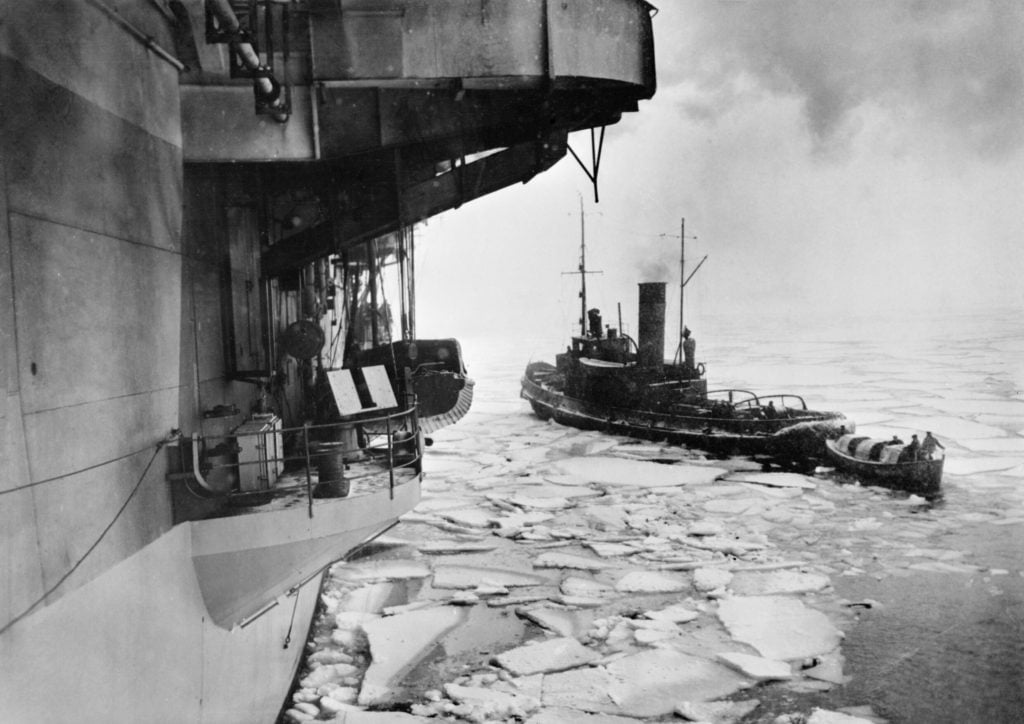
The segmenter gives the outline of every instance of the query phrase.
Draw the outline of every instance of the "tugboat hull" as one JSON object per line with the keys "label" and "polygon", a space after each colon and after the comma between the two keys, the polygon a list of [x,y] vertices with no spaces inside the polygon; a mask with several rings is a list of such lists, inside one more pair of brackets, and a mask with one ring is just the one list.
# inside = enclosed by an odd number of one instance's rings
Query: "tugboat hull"
{"label": "tugboat hull", "polygon": [[[547,382],[557,377],[555,367],[546,363],[530,363],[522,380],[521,397],[527,400],[538,417],[581,429],[592,430],[697,448],[718,456],[741,455],[763,455],[792,460],[804,460],[821,447],[823,436],[843,425],[852,430],[853,424],[839,413],[810,411],[799,419],[757,420],[715,418],[707,414],[673,414],[611,406],[566,395]],[[812,429],[806,423],[810,421],[817,423]]]}

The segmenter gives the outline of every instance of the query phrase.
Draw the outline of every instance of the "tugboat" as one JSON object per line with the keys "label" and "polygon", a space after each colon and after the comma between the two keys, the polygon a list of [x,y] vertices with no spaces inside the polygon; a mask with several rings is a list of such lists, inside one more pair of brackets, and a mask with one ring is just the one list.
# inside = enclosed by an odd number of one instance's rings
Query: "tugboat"
{"label": "tugboat", "polygon": [[[695,342],[682,321],[682,300],[680,304],[679,346],[673,362],[664,360],[665,302],[666,282],[639,283],[639,335],[637,341],[613,327],[603,329],[599,309],[586,309],[586,286],[582,280],[580,333],[564,353],[556,355],[556,365],[533,361],[526,366],[521,393],[538,417],[583,429],[594,430],[694,447],[722,457],[734,454],[765,455],[786,463],[799,463],[825,455],[823,441],[854,429],[854,423],[838,412],[811,410],[801,396],[789,393],[764,395],[737,389],[708,390],[705,365],[695,360]],[[585,241],[581,238],[580,278],[585,280]],[[686,283],[684,242],[681,269],[681,296]]]}

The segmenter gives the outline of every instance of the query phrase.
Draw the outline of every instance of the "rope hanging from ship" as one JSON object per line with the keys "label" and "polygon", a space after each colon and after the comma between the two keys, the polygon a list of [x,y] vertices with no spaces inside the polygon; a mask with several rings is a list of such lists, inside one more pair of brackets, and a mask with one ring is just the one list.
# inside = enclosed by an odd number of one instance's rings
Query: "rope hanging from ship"
{"label": "rope hanging from ship", "polygon": [[[166,440],[161,440],[155,446],[152,456],[129,494],[116,513],[96,539],[79,559],[65,572],[55,584],[50,587],[21,613],[11,619],[0,631],[1,636],[33,612],[40,605],[65,583],[85,561],[99,545],[120,518],[141,487],[160,450],[164,447]],[[68,477],[70,474],[57,477]],[[40,481],[36,484],[49,481]]]}

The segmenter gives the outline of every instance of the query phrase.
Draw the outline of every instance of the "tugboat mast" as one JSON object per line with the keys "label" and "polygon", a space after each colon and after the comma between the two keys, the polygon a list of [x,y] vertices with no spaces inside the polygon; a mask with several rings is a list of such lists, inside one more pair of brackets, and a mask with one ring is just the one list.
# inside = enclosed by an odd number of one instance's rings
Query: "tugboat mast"
{"label": "tugboat mast", "polygon": [[585,229],[582,196],[580,196],[580,226],[581,230],[580,257],[579,271],[581,279],[581,289],[580,293],[581,305],[580,323],[581,337],[586,337],[587,306],[586,301],[586,281],[585,254]]}
{"label": "tugboat mast", "polygon": [[681,247],[680,256],[680,290],[678,344],[676,355],[676,361],[681,363],[683,358],[683,335],[685,327],[684,322],[684,291],[686,285],[707,259],[707,255],[704,256],[688,277],[685,272],[685,243],[686,239],[685,230],[685,218],[681,216],[680,243]]}
{"label": "tugboat mast", "polygon": [[580,195],[580,228],[581,232],[580,241],[580,259],[577,272],[563,272],[563,274],[579,274],[581,278],[581,288],[579,295],[581,302],[580,327],[580,337],[587,337],[587,313],[586,290],[586,277],[588,273],[601,274],[601,271],[591,272],[586,270],[585,241],[585,224],[582,197]]}
{"label": "tugboat mast", "polygon": [[678,336],[681,351],[684,326],[684,307],[685,271],[685,218],[681,216],[681,225],[680,240],[681,244],[680,263],[680,289],[679,320]]}

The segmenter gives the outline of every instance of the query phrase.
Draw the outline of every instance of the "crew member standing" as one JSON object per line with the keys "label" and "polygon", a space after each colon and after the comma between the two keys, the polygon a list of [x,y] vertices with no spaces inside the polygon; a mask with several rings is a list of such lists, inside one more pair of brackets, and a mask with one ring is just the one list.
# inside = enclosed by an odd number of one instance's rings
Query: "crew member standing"
{"label": "crew member standing", "polygon": [[926,431],[926,435],[921,443],[920,450],[920,455],[922,459],[929,460],[933,459],[933,457],[936,447],[941,448],[945,450],[944,446],[934,437],[930,431]]}
{"label": "crew member standing", "polygon": [[684,356],[684,367],[687,372],[693,373],[696,367],[695,358],[695,350],[696,342],[691,336],[690,330],[684,326],[682,347]]}

